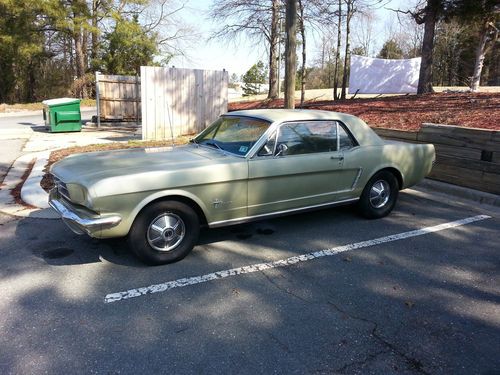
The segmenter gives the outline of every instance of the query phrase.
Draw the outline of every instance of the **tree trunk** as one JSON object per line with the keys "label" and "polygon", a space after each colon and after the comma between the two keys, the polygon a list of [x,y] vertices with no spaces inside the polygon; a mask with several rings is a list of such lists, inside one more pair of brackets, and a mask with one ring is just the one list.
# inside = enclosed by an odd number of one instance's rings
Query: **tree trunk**
{"label": "tree trunk", "polygon": [[306,64],[306,39],[304,19],[304,9],[303,5],[302,0],[298,0],[298,2],[300,13],[300,30],[302,42],[302,63],[300,72],[301,80],[301,93],[300,106],[304,105],[305,98]]}
{"label": "tree trunk", "polygon": [[481,74],[484,62],[486,52],[486,48],[488,29],[488,24],[486,21],[481,30],[479,43],[476,49],[474,71],[471,83],[471,91],[475,92],[479,91],[480,82]]}
{"label": "tree trunk", "polygon": [[74,36],[75,59],[76,77],[79,78],[83,77],[85,73],[85,59],[83,49],[82,39],[82,35],[81,32],[76,32]]}
{"label": "tree trunk", "polygon": [[272,0],[272,11],[271,26],[270,39],[269,62],[269,82],[268,99],[274,99],[279,96],[278,89],[278,69],[279,55],[278,50],[280,30],[279,29],[279,0]]}
{"label": "tree trunk", "polygon": [[341,38],[342,16],[342,0],[338,0],[338,14],[337,37],[337,45],[335,57],[334,78],[333,100],[337,100],[339,99],[338,90],[338,65],[340,58]]}
{"label": "tree trunk", "polygon": [[325,55],[326,41],[324,35],[322,38],[322,43],[321,60],[321,70],[323,70],[325,66]]}
{"label": "tree trunk", "polygon": [[[77,78],[82,78],[85,73],[85,60],[84,49],[82,41],[82,36],[81,27],[75,27],[74,35],[73,37],[74,41],[75,55],[75,66],[76,70],[75,72]],[[86,96],[84,91],[83,86],[78,95],[83,98]]]}
{"label": "tree trunk", "polygon": [[346,26],[346,34],[344,63],[342,83],[341,100],[346,100],[346,93],[347,79],[349,67],[350,41],[349,42],[350,30],[350,23],[352,16],[353,11],[352,6],[352,0],[348,0],[347,3]]}
{"label": "tree trunk", "polygon": [[29,65],[28,66],[28,77],[26,91],[26,95],[25,100],[27,103],[31,103],[35,101],[35,94],[34,90],[37,82],[37,77],[35,77],[35,69],[33,61],[30,61]]}
{"label": "tree trunk", "polygon": [[88,39],[89,33],[87,29],[83,28],[82,35],[82,49],[84,62],[84,66],[87,67],[88,65],[89,60],[88,49]]}
{"label": "tree trunk", "polygon": [[286,5],[286,22],[285,29],[286,27],[285,66],[285,108],[291,109],[295,109],[295,93],[296,59],[296,41],[297,19],[297,0],[287,0]]}
{"label": "tree trunk", "polygon": [[98,46],[99,31],[98,28],[98,8],[99,10],[100,1],[98,0],[92,0],[92,15],[91,24],[92,28],[91,35],[91,60],[95,60],[97,58]]}
{"label": "tree trunk", "polygon": [[432,85],[432,71],[433,53],[434,41],[435,27],[437,16],[437,10],[435,5],[433,5],[436,1],[429,0],[426,11],[425,18],[424,33],[422,47],[421,62],[417,94],[431,93],[434,92]]}

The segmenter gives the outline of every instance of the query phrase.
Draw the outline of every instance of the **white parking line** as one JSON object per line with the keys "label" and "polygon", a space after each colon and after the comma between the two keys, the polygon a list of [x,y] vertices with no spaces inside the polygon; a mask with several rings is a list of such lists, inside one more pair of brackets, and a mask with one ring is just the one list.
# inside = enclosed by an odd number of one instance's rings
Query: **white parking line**
{"label": "white parking line", "polygon": [[232,276],[246,274],[279,267],[285,267],[296,263],[309,261],[318,258],[335,255],[340,253],[404,239],[423,235],[457,227],[487,219],[492,217],[486,215],[479,215],[459,220],[423,228],[382,237],[323,250],[312,252],[275,261],[250,265],[211,273],[199,276],[188,277],[162,283],[115,293],[105,295],[104,302],[109,303],[142,296],[148,294],[164,292],[176,288],[203,283],[214,280],[226,278]]}

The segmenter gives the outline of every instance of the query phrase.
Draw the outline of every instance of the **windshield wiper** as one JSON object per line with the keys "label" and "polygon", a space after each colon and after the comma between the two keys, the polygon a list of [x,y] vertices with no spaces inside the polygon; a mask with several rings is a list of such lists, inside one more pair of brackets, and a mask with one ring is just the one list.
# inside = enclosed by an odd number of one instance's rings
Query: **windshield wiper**
{"label": "windshield wiper", "polygon": [[205,141],[203,144],[217,148],[219,150],[225,154],[225,150],[216,143],[217,142],[211,141]]}

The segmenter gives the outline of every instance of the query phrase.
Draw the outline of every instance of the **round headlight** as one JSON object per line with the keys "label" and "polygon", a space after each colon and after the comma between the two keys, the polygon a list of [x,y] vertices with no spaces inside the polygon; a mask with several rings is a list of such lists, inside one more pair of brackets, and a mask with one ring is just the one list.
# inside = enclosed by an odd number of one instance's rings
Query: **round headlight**
{"label": "round headlight", "polygon": [[87,189],[81,185],[72,183],[71,183],[66,184],[66,185],[70,200],[75,203],[81,205],[89,207],[91,203],[90,198],[89,200]]}

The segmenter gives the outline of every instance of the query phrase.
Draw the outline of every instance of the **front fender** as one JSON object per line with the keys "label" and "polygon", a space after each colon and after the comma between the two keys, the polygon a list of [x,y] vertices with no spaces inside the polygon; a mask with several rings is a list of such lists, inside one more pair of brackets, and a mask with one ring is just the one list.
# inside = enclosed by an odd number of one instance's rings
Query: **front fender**
{"label": "front fender", "polygon": [[203,213],[206,219],[208,218],[209,212],[205,204],[195,195],[187,191],[179,189],[175,189],[169,190],[158,191],[153,194],[149,195],[140,201],[131,212],[129,216],[132,219],[130,225],[131,226],[136,217],[143,208],[152,202],[160,199],[164,199],[170,197],[182,197],[194,202],[199,206]]}

